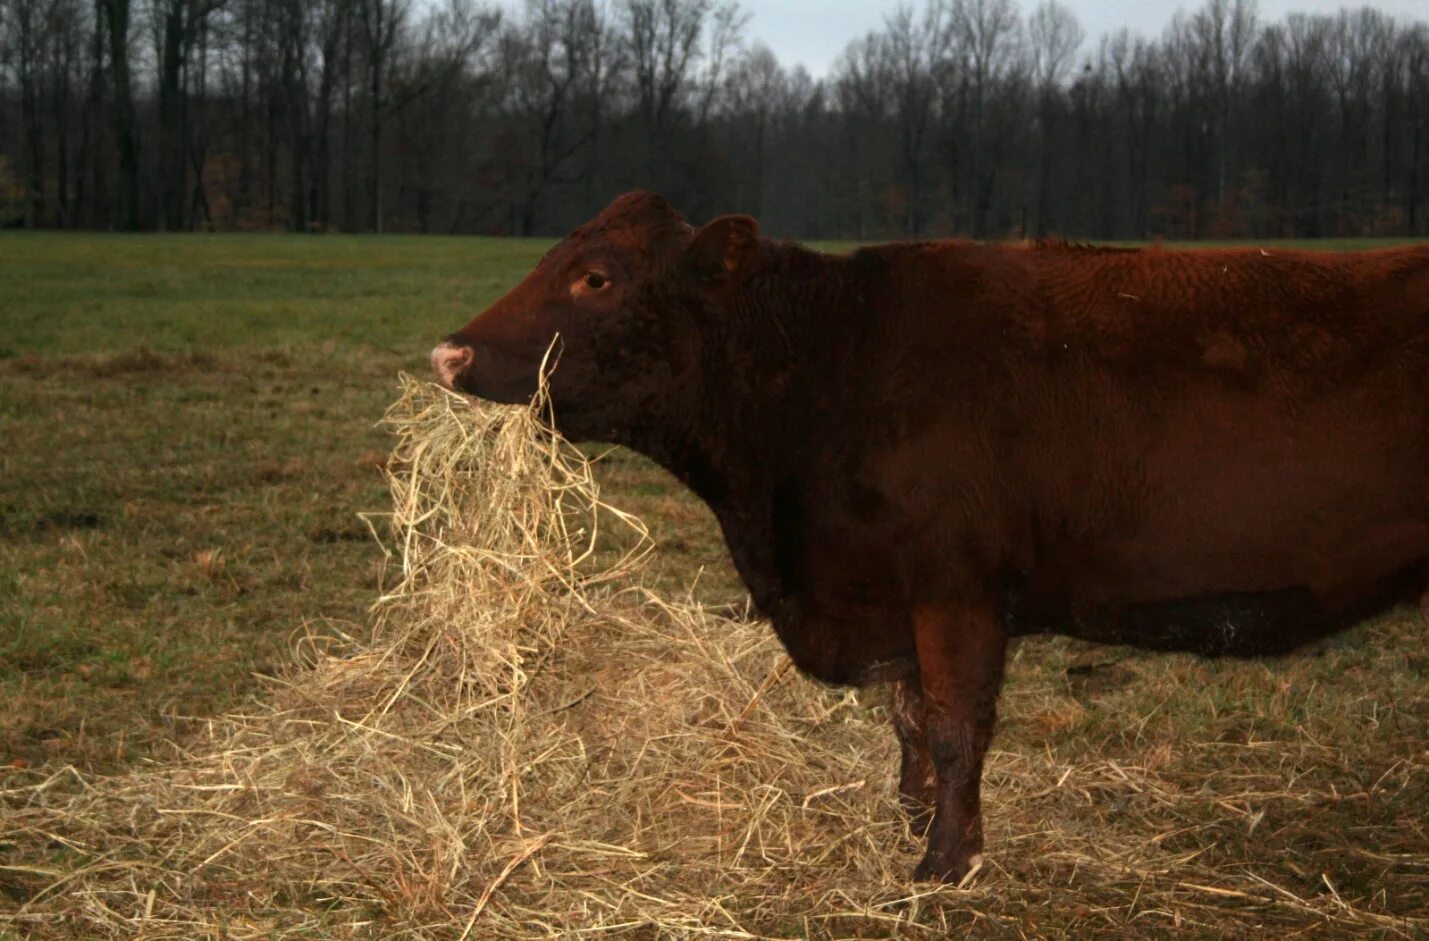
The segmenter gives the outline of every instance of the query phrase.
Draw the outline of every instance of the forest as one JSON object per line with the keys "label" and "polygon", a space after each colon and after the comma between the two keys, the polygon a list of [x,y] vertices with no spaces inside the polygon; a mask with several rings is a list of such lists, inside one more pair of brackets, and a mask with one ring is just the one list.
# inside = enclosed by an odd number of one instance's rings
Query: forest
{"label": "forest", "polygon": [[757,214],[770,234],[797,239],[874,239],[962,235],[980,238],[1209,239],[1429,236],[1429,26],[1367,8],[1267,21],[1251,0],[1209,0],[1174,14],[1160,35],[1087,35],[1069,10],[1054,0],[1023,10],[1015,0],[934,0],[890,10],[881,29],[851,40],[826,77],[785,65],[750,33],[749,13],[728,0],[531,0],[515,7],[469,0],[0,0],[0,226],[165,231],[411,232],[552,235],[565,232],[626,188],[656,188],[694,220],[733,210]]}

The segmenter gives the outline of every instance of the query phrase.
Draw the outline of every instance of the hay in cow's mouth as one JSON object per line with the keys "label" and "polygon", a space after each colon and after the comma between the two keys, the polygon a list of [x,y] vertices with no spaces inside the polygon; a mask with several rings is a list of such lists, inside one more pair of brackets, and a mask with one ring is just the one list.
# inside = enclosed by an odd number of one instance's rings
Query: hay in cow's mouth
{"label": "hay in cow's mouth", "polygon": [[[84,779],[74,771],[15,773],[1,785],[8,816],[0,837],[0,890],[15,901],[8,923],[36,937],[253,938],[543,938],[580,933],[658,937],[940,936],[986,923],[1035,937],[1039,911],[1076,904],[1088,912],[1152,912],[1150,928],[1211,923],[1234,930],[1309,923],[1353,931],[1411,933],[1429,923],[1377,915],[1331,894],[1309,900],[1199,860],[1199,852],[1169,853],[1150,830],[1136,844],[1084,818],[1045,815],[1095,788],[1128,796],[1126,819],[1177,824],[1176,802],[1197,799],[1146,768],[1058,767],[1034,754],[992,753],[989,764],[990,867],[970,891],[907,882],[918,851],[895,801],[893,736],[867,694],[825,689],[795,676],[769,630],[642,590],[635,575],[650,545],[640,522],[601,502],[587,461],[524,409],[487,407],[409,378],[388,418],[399,439],[390,469],[394,512],[373,523],[391,549],[389,587],[375,606],[370,639],[304,647],[303,662],[244,713],[215,720],[169,764],[114,778]],[[1040,875],[1053,854],[1078,880],[1056,885]],[[1155,813],[1136,818],[1136,799],[1152,794]]]}

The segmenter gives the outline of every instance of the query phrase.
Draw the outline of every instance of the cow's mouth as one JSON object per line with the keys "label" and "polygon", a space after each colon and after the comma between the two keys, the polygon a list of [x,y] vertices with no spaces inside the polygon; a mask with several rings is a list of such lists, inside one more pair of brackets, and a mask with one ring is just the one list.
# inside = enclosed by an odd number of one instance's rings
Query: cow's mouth
{"label": "cow's mouth", "polygon": [[466,391],[463,386],[464,378],[474,358],[474,351],[470,346],[459,345],[447,340],[432,350],[430,358],[433,369],[441,383],[448,388],[459,391]]}
{"label": "cow's mouth", "polygon": [[432,367],[440,382],[447,388],[483,399],[504,404],[528,404],[537,391],[536,368],[522,368],[482,347],[446,340],[431,352]]}

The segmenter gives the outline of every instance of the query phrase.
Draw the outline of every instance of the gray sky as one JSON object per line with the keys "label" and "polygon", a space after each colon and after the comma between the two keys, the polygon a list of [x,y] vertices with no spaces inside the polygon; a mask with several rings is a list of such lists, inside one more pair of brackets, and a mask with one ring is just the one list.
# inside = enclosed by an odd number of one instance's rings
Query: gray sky
{"label": "gray sky", "polygon": [[[849,41],[881,26],[884,15],[897,7],[897,0],[742,0],[741,6],[752,15],[746,31],[747,39],[766,42],[787,68],[801,62],[815,77],[824,76]],[[1199,8],[1198,0],[1183,3],[1166,0],[1059,0],[1076,14],[1092,47],[1101,35],[1125,26],[1142,35],[1158,36],[1177,10]],[[1259,0],[1260,17],[1264,20],[1278,20],[1290,12],[1335,12],[1344,7],[1374,6],[1399,18],[1429,20],[1429,0],[1273,0]],[[1024,16],[1034,8],[1038,0],[1020,0]],[[920,0],[911,4],[915,9],[923,6]]]}

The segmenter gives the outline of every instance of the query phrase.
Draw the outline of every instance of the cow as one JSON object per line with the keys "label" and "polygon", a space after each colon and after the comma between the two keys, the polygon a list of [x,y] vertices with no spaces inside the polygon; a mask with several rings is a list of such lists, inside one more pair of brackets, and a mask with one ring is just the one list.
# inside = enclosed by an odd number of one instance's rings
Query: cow
{"label": "cow", "polygon": [[620,443],[657,461],[712,508],[742,581],[802,672],[830,684],[892,683],[892,721],[901,747],[900,798],[928,843],[915,879],[958,882],[978,863],[983,844],[979,789],[1010,637],[1048,632],[1147,649],[1238,657],[1283,654],[1402,602],[1429,603],[1429,244],[1350,253],[1251,248],[1184,250],[933,241],[886,244],[833,255],[763,238],[753,217],[724,215],[695,230],[658,194],[626,194],[553,248],[523,281],[432,351],[434,371],[447,386],[496,403],[529,403],[548,350],[550,414],[565,437]]}

